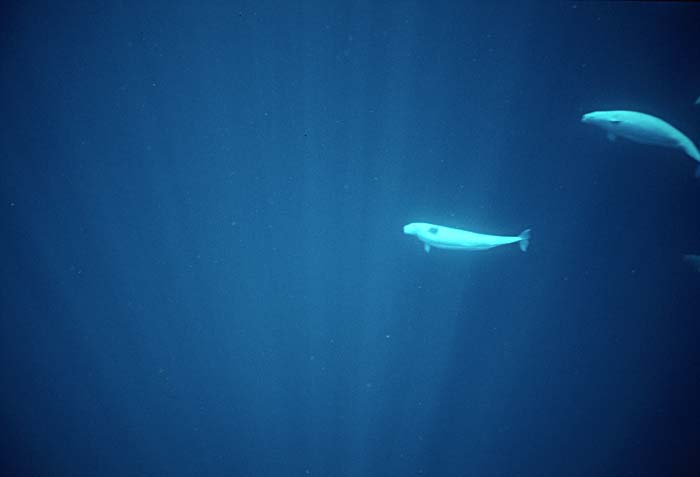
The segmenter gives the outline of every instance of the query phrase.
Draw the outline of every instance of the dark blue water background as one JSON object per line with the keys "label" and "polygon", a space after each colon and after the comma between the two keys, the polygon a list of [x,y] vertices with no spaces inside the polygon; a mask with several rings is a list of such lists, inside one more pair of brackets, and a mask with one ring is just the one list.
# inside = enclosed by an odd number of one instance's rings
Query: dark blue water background
{"label": "dark blue water background", "polygon": [[[0,349],[2,476],[287,476],[654,477],[700,476],[700,275],[681,260],[684,253],[700,253],[700,183],[693,178],[694,162],[679,151],[605,139],[604,132],[578,122],[585,111],[629,108],[655,114],[700,141],[700,108],[692,106],[700,91],[700,5],[691,3],[441,2],[21,2],[5,8],[0,20],[0,203],[3,226]],[[492,233],[515,234],[530,226],[534,238],[527,254],[512,246],[479,253],[424,252],[418,241],[401,233],[403,224],[424,221]]]}

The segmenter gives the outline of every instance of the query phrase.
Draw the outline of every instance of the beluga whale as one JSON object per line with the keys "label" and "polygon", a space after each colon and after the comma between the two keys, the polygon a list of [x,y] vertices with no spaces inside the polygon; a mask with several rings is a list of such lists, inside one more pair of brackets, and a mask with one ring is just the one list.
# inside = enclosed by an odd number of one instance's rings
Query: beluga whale
{"label": "beluga whale", "polygon": [[595,125],[606,131],[609,140],[614,141],[618,135],[638,143],[680,149],[687,155],[699,163],[695,172],[695,177],[700,177],[700,153],[695,145],[690,139],[677,129],[663,120],[651,115],[633,111],[618,110],[614,111],[597,111],[584,114],[581,119],[583,123]]}
{"label": "beluga whale", "polygon": [[478,251],[513,243],[518,243],[521,251],[525,252],[528,248],[530,240],[530,229],[525,230],[517,236],[507,236],[483,234],[429,223],[409,223],[403,227],[404,234],[416,236],[424,245],[424,249],[426,253],[430,252],[431,247],[452,250]]}

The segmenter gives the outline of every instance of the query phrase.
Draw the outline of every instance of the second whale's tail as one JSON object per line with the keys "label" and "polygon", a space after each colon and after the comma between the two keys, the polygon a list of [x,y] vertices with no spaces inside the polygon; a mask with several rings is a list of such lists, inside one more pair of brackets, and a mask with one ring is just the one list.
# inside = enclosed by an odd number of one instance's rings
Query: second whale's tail
{"label": "second whale's tail", "polygon": [[531,229],[527,229],[525,230],[519,234],[520,239],[519,244],[521,251],[526,252],[529,246],[531,234]]}

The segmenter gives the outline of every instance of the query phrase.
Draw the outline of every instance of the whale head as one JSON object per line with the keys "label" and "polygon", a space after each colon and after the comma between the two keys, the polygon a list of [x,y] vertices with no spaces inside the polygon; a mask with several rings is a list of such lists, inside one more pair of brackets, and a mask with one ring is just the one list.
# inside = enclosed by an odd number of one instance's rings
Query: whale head
{"label": "whale head", "polygon": [[618,113],[614,111],[597,111],[584,114],[581,119],[581,122],[594,125],[599,127],[606,128],[616,127],[615,126],[621,123],[621,119]]}
{"label": "whale head", "polygon": [[409,223],[403,227],[403,230],[404,234],[411,235],[416,235],[418,232],[418,225],[420,224],[413,223]]}

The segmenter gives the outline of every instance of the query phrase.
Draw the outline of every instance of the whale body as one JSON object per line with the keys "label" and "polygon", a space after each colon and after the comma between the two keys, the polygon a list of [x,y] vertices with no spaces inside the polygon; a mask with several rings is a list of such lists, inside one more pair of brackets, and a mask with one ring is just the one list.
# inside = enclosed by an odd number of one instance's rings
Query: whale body
{"label": "whale body", "polygon": [[431,247],[453,250],[466,250],[471,251],[486,250],[498,246],[514,243],[518,243],[521,250],[525,252],[529,246],[530,236],[530,228],[515,236],[505,236],[484,234],[427,223],[411,223],[404,226],[403,230],[405,234],[415,236],[424,243],[424,248],[426,253],[430,251]]}
{"label": "whale body", "polygon": [[[639,143],[679,149],[699,163],[700,163],[700,153],[694,143],[680,131],[668,123],[654,116],[640,112],[619,110],[617,111],[597,111],[584,114],[581,119],[583,123],[595,125],[606,131],[609,139],[614,141],[617,135]],[[700,164],[699,164],[695,172],[696,177],[700,177]]]}

